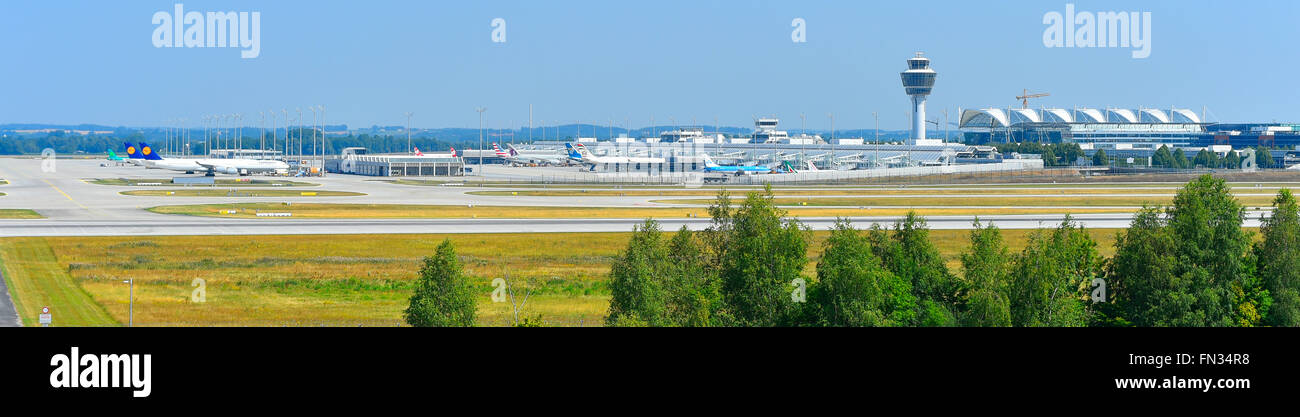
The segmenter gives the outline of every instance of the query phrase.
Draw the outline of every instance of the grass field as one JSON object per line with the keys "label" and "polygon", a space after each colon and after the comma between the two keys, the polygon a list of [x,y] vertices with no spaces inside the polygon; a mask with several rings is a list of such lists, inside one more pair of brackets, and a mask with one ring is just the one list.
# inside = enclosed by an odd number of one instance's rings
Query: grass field
{"label": "grass field", "polygon": [[367,194],[356,192],[318,190],[306,191],[291,189],[247,189],[243,190],[208,188],[202,189],[156,189],[123,191],[119,194],[131,196],[195,197],[297,197],[301,196],[314,197],[349,196],[362,196]]}
{"label": "grass field", "polygon": [[[319,186],[319,184],[297,181],[269,179],[241,179],[215,179],[213,185],[199,184],[181,184],[190,187],[209,187],[214,186],[225,187],[230,186],[253,187],[292,186]],[[134,179],[118,178],[102,178],[100,179],[87,180],[88,183],[100,185],[131,186],[137,186],[141,184],[153,184],[172,185],[174,181],[170,178]]]}
{"label": "grass field", "polygon": [[[233,218],[257,218],[257,212],[291,213],[295,218],[508,218],[515,219],[548,218],[676,218],[708,216],[705,207],[675,208],[524,206],[476,206],[373,204],[285,203],[224,203],[223,204],[173,205],[148,208],[153,213]],[[896,216],[906,214],[908,208],[868,209],[853,207],[828,207],[824,208],[793,208],[787,211],[794,217],[833,217]],[[1038,208],[989,207],[985,208],[920,208],[915,210],[922,215],[1060,214],[1065,210],[1050,207]],[[1085,208],[1067,210],[1073,214],[1096,213],[1128,213],[1136,210],[1125,208]],[[707,204],[708,200],[698,200],[698,204]]]}
{"label": "grass field", "polygon": [[0,219],[40,219],[45,217],[32,210],[28,209],[0,209]]}
{"label": "grass field", "polygon": [[[608,306],[607,276],[610,263],[625,246],[630,233],[576,233],[568,234],[256,236],[216,239],[202,236],[138,237],[0,238],[0,257],[24,322],[31,326],[41,306],[50,305],[57,325],[118,325],[127,322],[128,286],[121,281],[132,277],[136,283],[135,323],[144,326],[399,326],[421,257],[430,255],[444,238],[451,238],[479,293],[479,325],[508,325],[512,311],[509,303],[491,303],[491,280],[508,274],[520,289],[530,287],[535,291],[522,311],[528,315],[539,314],[548,325],[600,325]],[[932,239],[952,268],[959,268],[959,254],[968,247],[968,231],[932,230]],[[1089,230],[1104,255],[1112,254],[1115,230]],[[814,232],[806,274],[812,277],[826,232]],[[1009,246],[1019,251],[1033,230],[1003,230]],[[205,280],[206,301],[191,302],[194,278]]]}
{"label": "grass field", "polygon": [[40,238],[0,238],[0,267],[16,308],[25,326],[37,325],[36,321],[42,307],[49,306],[55,319],[55,325],[78,326],[94,326],[117,325],[117,321],[86,291],[81,284],[68,273],[67,265],[59,263],[49,245]]}

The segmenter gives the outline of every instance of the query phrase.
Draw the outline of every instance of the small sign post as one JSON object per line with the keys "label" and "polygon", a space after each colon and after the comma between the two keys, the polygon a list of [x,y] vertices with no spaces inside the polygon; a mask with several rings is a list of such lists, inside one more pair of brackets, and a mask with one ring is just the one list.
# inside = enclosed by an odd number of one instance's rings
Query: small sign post
{"label": "small sign post", "polygon": [[52,316],[49,312],[49,306],[43,306],[41,312],[39,316],[39,324],[43,327],[49,327],[52,323]]}

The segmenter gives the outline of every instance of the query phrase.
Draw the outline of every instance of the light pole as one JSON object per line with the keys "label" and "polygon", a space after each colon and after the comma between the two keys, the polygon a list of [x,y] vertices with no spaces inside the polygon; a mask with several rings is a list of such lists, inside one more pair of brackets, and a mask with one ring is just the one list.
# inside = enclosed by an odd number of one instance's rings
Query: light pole
{"label": "light pole", "polygon": [[260,154],[259,159],[265,156],[265,126],[266,118],[264,112],[259,112],[260,122],[259,149]]}
{"label": "light pole", "polygon": [[[297,119],[299,124],[298,128],[299,136],[298,134],[299,155],[298,153],[299,161],[299,166],[301,163],[301,157],[303,154],[303,134],[302,129],[303,117],[301,108],[297,108],[298,117]],[[301,171],[301,166],[299,168]]]}
{"label": "light pole", "polygon": [[[204,142],[206,143],[209,137],[208,135],[209,131],[208,129],[210,124],[211,119],[209,115],[202,117],[204,128]],[[187,145],[187,154],[189,150]]]}
{"label": "light pole", "polygon": [[875,163],[873,164],[875,168],[880,168],[878,167],[879,159],[879,150],[880,142],[879,129],[878,112],[872,112],[875,123]]}
{"label": "light pole", "polygon": [[270,110],[268,113],[270,117],[271,121],[272,141],[272,147],[271,151],[273,152],[276,147],[276,130],[275,115],[274,110]]}
{"label": "light pole", "polygon": [[289,115],[286,108],[282,108],[282,112],[286,125],[286,139],[282,156],[283,161],[288,162],[288,155],[290,148],[290,140],[289,119]]}
{"label": "light pole", "polygon": [[326,132],[324,131],[325,121],[325,105],[318,105],[321,113],[320,120],[320,164],[321,170],[320,175],[323,176],[325,172],[324,167],[326,136]]}
{"label": "light pole", "polygon": [[838,166],[838,161],[836,153],[835,131],[834,126],[834,113],[828,113],[828,117],[830,118],[831,126],[831,135],[832,155],[832,159],[836,161],[836,166]]}
{"label": "light pole", "polygon": [[133,283],[134,279],[133,278],[122,281],[129,284],[129,316],[128,327],[133,327]]}
{"label": "light pole", "polygon": [[478,151],[479,155],[479,162],[478,166],[479,172],[479,176],[483,176],[483,163],[484,165],[483,156],[484,143],[483,132],[483,113],[488,109],[485,107],[476,108],[476,110],[479,114],[479,132],[480,146]]}
{"label": "light pole", "polygon": [[315,162],[316,144],[316,138],[317,140],[316,131],[317,110],[314,106],[310,106],[307,108],[311,111],[313,118],[313,156],[312,160],[313,166]]}
{"label": "light pole", "polygon": [[407,112],[405,113],[407,120],[406,131],[408,139],[408,151],[407,149],[408,154],[413,153],[413,148],[411,136],[410,127],[411,119],[413,115],[413,112]]}

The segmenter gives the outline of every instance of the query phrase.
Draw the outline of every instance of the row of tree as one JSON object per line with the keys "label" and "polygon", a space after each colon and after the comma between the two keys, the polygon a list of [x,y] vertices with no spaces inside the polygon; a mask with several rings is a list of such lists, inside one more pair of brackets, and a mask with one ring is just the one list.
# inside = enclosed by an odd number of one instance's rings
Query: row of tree
{"label": "row of tree", "polygon": [[[1174,169],[1209,168],[1219,168],[1236,169],[1241,167],[1243,156],[1236,151],[1230,151],[1221,156],[1207,149],[1200,150],[1190,161],[1182,149],[1172,149],[1162,145],[1151,157],[1151,166]],[[1276,165],[1269,150],[1263,147],[1254,148],[1256,164],[1258,168],[1271,168]],[[1113,160],[1106,154],[1104,149],[1098,149],[1091,160],[1094,166],[1109,166]]]}
{"label": "row of tree", "polygon": [[1040,154],[1046,166],[1050,167],[1057,166],[1068,166],[1074,164],[1077,159],[1085,156],[1084,152],[1078,144],[1072,143],[1055,143],[1047,144],[1032,142],[1023,142],[1019,143],[1005,143],[996,145],[998,152],[1005,153]]}
{"label": "row of tree", "polygon": [[648,221],[637,228],[626,250],[611,269],[608,325],[625,326],[1295,326],[1300,324],[1300,216],[1295,199],[1287,189],[1277,195],[1273,214],[1264,220],[1260,242],[1252,244],[1253,234],[1241,228],[1246,214],[1223,181],[1204,175],[1182,189],[1170,207],[1145,207],[1116,242],[1116,255],[1108,260],[1099,255],[1097,244],[1081,226],[1068,219],[1056,228],[1032,233],[1026,246],[1016,254],[1007,247],[998,227],[976,223],[967,250],[961,257],[961,275],[951,272],[931,240],[924,219],[912,214],[887,229],[875,225],[864,233],[841,219],[827,238],[813,279],[804,276],[809,231],[772,204],[772,194],[753,193],[736,209],[723,194],[713,208],[714,224],[703,232],[680,231],[667,240],[655,222]]}

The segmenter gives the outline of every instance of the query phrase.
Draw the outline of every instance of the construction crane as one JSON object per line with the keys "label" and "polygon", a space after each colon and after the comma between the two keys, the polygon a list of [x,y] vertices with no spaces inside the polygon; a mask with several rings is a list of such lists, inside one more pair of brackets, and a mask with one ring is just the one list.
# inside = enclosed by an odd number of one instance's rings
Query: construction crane
{"label": "construction crane", "polygon": [[1050,96],[1050,93],[1036,93],[1032,94],[1028,93],[1027,89],[1024,89],[1021,95],[1015,98],[1022,101],[1022,108],[1028,109],[1028,99],[1035,98],[1039,98],[1043,97]]}

